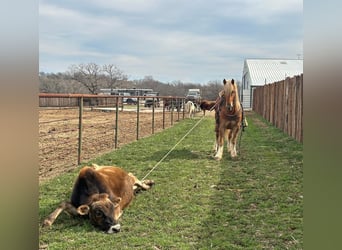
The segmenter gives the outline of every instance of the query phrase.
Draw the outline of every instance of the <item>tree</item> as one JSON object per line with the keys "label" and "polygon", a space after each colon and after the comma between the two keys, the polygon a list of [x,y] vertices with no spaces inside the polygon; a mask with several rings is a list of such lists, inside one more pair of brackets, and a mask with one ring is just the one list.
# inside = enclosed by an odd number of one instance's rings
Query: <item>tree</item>
{"label": "tree", "polygon": [[127,75],[124,74],[123,71],[118,68],[112,64],[107,64],[109,65],[105,65],[102,67],[102,71],[105,73],[106,77],[107,86],[105,87],[112,89],[114,88],[118,81],[125,81],[128,79]]}
{"label": "tree", "polygon": [[218,93],[222,90],[223,86],[223,85],[222,81],[218,80],[214,80],[210,81],[205,85],[202,88],[202,97],[203,99],[214,100],[218,97]]}
{"label": "tree", "polygon": [[98,91],[100,86],[100,80],[102,76],[102,70],[100,66],[95,63],[89,63],[87,64],[71,65],[70,70],[71,75],[73,79],[74,80],[80,83],[88,89],[91,94],[97,94]]}

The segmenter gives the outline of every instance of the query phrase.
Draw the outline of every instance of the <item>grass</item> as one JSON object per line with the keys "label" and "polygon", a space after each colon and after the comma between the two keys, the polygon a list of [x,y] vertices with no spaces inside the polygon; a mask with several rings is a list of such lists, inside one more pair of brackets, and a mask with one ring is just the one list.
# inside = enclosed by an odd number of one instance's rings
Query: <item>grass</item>
{"label": "grass", "polygon": [[[88,220],[74,218],[62,213],[50,229],[40,227],[40,245],[48,245],[48,249],[303,249],[303,146],[270,125],[254,113],[249,113],[247,117],[249,125],[242,137],[240,151],[237,159],[232,160],[225,150],[223,158],[219,163],[212,158],[212,151],[214,139],[214,118],[206,117],[147,178],[155,180],[156,184],[152,189],[138,194],[129,208],[125,210],[121,223],[122,229],[120,233],[112,235],[101,233],[91,226]],[[142,178],[176,143],[198,120],[187,119],[178,123],[173,127],[148,138],[144,138],[94,160],[99,165],[118,165]],[[73,172],[62,175],[40,186],[39,209],[40,223],[64,199],[69,198],[74,180],[79,168]]]}

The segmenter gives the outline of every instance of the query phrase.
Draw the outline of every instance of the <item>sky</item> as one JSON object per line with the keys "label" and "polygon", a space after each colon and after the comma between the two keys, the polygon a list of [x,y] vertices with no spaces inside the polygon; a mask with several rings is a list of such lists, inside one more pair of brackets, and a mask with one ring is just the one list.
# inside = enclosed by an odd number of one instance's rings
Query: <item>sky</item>
{"label": "sky", "polygon": [[303,58],[303,1],[294,0],[156,0],[54,0],[39,0],[39,71],[47,73],[67,72],[72,64],[95,63],[99,65],[114,64],[127,75],[129,80],[138,80],[148,76],[165,83],[176,81],[205,84],[209,82],[226,78],[233,78],[241,81],[244,61],[247,58],[279,58],[292,59]]}

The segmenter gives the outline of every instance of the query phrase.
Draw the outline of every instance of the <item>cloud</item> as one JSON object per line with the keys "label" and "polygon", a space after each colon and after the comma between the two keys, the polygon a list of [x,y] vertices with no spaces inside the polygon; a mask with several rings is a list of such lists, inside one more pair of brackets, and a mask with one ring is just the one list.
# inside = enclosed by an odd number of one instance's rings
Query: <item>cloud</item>
{"label": "cloud", "polygon": [[288,23],[285,15],[301,15],[302,2],[293,0],[285,1],[256,0],[230,1],[217,0],[209,1],[200,0],[194,1],[149,0],[145,1],[117,1],[59,1],[45,0],[40,3],[40,69],[49,72],[57,70],[62,71],[64,60],[65,70],[72,64],[92,62],[100,64],[115,64],[129,75],[133,77],[142,78],[147,75],[151,75],[156,79],[164,81],[181,80],[204,82],[231,75],[236,78],[240,77],[243,65],[243,60],[248,57],[290,57],[302,52],[302,39],[300,26],[297,22],[300,18],[290,19],[298,26],[287,27]]}

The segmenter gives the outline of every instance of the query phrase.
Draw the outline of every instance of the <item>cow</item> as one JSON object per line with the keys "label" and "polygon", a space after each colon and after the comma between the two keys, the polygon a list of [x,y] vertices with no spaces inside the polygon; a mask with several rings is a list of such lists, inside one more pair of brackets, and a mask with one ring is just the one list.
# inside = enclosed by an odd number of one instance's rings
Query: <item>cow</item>
{"label": "cow", "polygon": [[147,190],[154,184],[154,180],[149,180],[139,181],[132,173],[128,173],[120,167],[114,166],[99,166],[94,164],[91,166],[85,166],[80,171],[73,188],[70,201],[61,202],[59,206],[44,220],[43,227],[48,227],[52,225],[60,213],[64,211],[72,215],[88,216],[92,225],[99,229],[108,233],[112,233],[119,232],[121,228],[119,221],[124,209],[129,205],[133,198],[135,193],[141,190]]}

